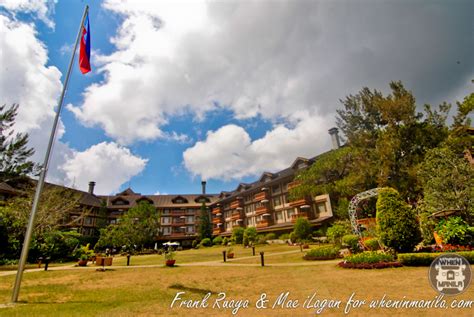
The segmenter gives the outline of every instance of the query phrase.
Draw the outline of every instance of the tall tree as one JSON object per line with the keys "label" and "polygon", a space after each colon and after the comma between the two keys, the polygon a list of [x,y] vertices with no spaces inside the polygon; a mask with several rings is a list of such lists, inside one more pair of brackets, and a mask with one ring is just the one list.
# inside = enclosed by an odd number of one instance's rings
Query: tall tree
{"label": "tall tree", "polygon": [[28,133],[15,133],[13,129],[19,105],[14,104],[10,107],[6,109],[6,105],[0,106],[0,182],[8,182],[12,183],[25,176],[32,174],[38,174],[39,170],[39,166],[28,159],[34,154],[34,149],[28,147]]}
{"label": "tall tree", "polygon": [[119,224],[111,224],[106,228],[100,230],[101,235],[97,244],[100,247],[104,247],[111,246],[120,247],[124,246],[129,249],[132,249],[136,247],[143,247],[144,245],[153,243],[159,232],[161,215],[160,214],[153,205],[145,201],[141,201],[139,204],[129,209],[120,219]]}
{"label": "tall tree", "polygon": [[207,238],[212,238],[212,224],[210,218],[209,211],[206,206],[204,202],[203,202],[201,206],[199,219],[198,230],[198,238],[201,240]]}

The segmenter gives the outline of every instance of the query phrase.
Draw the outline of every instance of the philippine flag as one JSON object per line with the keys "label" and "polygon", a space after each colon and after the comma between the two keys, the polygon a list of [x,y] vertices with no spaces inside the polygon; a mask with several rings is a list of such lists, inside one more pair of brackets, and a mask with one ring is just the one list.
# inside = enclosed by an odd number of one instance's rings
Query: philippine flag
{"label": "philippine flag", "polygon": [[87,14],[86,18],[82,27],[82,36],[80,42],[80,50],[79,63],[80,69],[83,74],[87,73],[91,71],[90,62],[90,36],[89,19],[89,15]]}

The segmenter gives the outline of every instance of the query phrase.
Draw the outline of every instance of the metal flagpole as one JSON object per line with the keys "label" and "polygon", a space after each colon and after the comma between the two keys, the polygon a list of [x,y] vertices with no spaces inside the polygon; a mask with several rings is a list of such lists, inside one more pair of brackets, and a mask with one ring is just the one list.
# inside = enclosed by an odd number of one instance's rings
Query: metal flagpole
{"label": "metal flagpole", "polygon": [[40,197],[42,191],[48,168],[52,148],[54,141],[61,110],[71,72],[77,46],[82,34],[83,25],[89,9],[88,5],[86,5],[72,54],[62,91],[58,104],[52,130],[51,133],[40,176],[37,185],[30,216],[28,223],[23,245],[15,282],[13,290],[12,299],[13,303],[17,302],[23,273],[25,266],[28,254],[31,236],[32,234],[34,221]]}

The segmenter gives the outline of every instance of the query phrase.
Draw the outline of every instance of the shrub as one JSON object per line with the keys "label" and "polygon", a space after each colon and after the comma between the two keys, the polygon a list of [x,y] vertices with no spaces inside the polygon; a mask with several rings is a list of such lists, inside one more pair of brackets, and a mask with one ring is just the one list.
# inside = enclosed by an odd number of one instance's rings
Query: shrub
{"label": "shrub", "polygon": [[240,227],[237,227],[233,229],[232,234],[232,241],[237,244],[242,244],[243,242],[244,228]]}
{"label": "shrub", "polygon": [[364,241],[365,246],[370,250],[373,251],[379,250],[380,249],[380,245],[378,239],[376,238],[372,238]]}
{"label": "shrub", "polygon": [[390,254],[377,252],[373,251],[366,251],[361,253],[352,255],[345,258],[345,261],[349,263],[355,264],[368,263],[389,262],[394,261],[394,257]]}
{"label": "shrub", "polygon": [[257,231],[255,227],[249,227],[245,229],[243,237],[243,241],[244,245],[248,246],[248,245],[256,243]]}
{"label": "shrub", "polygon": [[[398,261],[406,266],[430,266],[433,260],[437,257],[444,253],[406,253],[402,254],[398,254]],[[474,251],[466,251],[462,252],[456,252],[454,253],[462,256],[467,259],[470,264],[474,264]]]}
{"label": "shrub", "polygon": [[303,259],[308,260],[326,260],[335,259],[339,254],[339,250],[337,247],[329,246],[323,246],[325,247],[320,247],[309,250],[304,256]]}
{"label": "shrub", "polygon": [[297,242],[303,241],[309,238],[311,234],[311,225],[307,218],[297,218],[296,223],[295,223],[293,232],[295,236]]}
{"label": "shrub", "polygon": [[215,237],[212,241],[213,245],[221,245],[223,241],[223,238],[220,236]]}
{"label": "shrub", "polygon": [[312,235],[315,237],[321,237],[325,236],[325,233],[323,229],[319,229],[312,232],[314,233]]}
{"label": "shrub", "polygon": [[342,237],[342,241],[344,245],[348,246],[349,248],[352,252],[356,252],[360,251],[359,242],[359,236],[352,234],[348,235],[345,235]]}
{"label": "shrub", "polygon": [[192,243],[192,247],[195,248],[199,245],[199,241],[197,240],[193,240]]}
{"label": "shrub", "polygon": [[276,234],[274,233],[269,233],[265,235],[265,239],[266,241],[271,240],[275,240],[276,238]]}
{"label": "shrub", "polygon": [[417,244],[421,241],[421,235],[415,213],[413,211],[400,197],[399,193],[394,188],[384,188],[379,191],[377,203],[377,215],[376,213],[377,229],[378,235],[383,244],[399,252],[411,252]]}
{"label": "shrub", "polygon": [[292,243],[295,243],[297,240],[296,236],[294,232],[292,232],[289,234],[289,238]]}
{"label": "shrub", "polygon": [[229,242],[227,237],[224,237],[222,241],[222,245],[225,246],[227,246]]}
{"label": "shrub", "polygon": [[329,240],[337,246],[341,246],[342,244],[342,237],[346,234],[348,233],[346,229],[343,225],[339,224],[334,224],[334,225],[327,229],[327,236]]}
{"label": "shrub", "polygon": [[279,236],[280,241],[281,240],[289,240],[290,238],[290,234],[286,233],[282,234]]}
{"label": "shrub", "polygon": [[441,220],[436,227],[436,232],[443,238],[443,242],[451,244],[467,245],[471,245],[473,242],[473,238],[474,228],[469,226],[461,217],[451,217],[447,220],[443,219]]}
{"label": "shrub", "polygon": [[204,238],[203,240],[202,238],[200,245],[203,246],[208,247],[212,246],[212,242],[210,238]]}

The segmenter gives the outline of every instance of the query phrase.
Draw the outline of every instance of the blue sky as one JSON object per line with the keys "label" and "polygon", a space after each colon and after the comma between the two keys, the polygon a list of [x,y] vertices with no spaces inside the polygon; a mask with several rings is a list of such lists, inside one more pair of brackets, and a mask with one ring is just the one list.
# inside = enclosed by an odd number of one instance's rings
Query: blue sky
{"label": "blue sky", "polygon": [[17,130],[29,133],[36,152],[35,160],[41,161],[53,116],[53,108],[59,95],[85,3],[89,4],[92,45],[92,72],[86,75],[80,73],[76,59],[61,118],[63,126],[59,134],[49,175],[50,181],[86,190],[88,181],[96,180],[98,193],[108,194],[130,186],[140,193],[199,193],[201,178],[208,180],[208,193],[232,190],[241,182],[253,182],[263,171],[275,171],[285,168],[298,156],[310,157],[330,149],[330,139],[326,131],[333,126],[340,99],[366,86],[386,91],[390,80],[402,80],[415,95],[419,104],[460,101],[472,88],[474,53],[469,12],[474,8],[471,1],[454,1],[450,6],[443,1],[410,2],[338,1],[235,1],[226,3],[207,1],[62,1],[32,0],[12,1],[0,0],[2,65],[4,73],[1,86],[2,103],[20,103]]}

